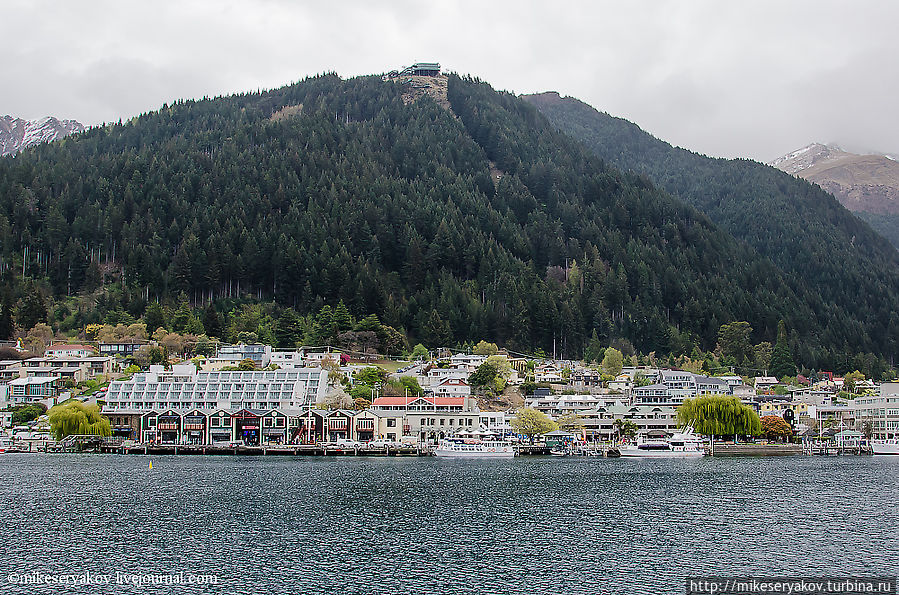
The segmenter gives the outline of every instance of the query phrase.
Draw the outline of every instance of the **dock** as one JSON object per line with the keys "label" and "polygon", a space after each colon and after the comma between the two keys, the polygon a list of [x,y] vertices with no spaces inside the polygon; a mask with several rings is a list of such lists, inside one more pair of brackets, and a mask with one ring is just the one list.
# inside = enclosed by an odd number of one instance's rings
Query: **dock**
{"label": "dock", "polygon": [[109,454],[168,455],[221,455],[270,456],[403,456],[407,457],[433,456],[433,450],[426,447],[366,448],[344,448],[320,444],[298,445],[247,446],[243,445],[188,445],[136,444],[132,445],[114,444],[100,445],[99,452]]}

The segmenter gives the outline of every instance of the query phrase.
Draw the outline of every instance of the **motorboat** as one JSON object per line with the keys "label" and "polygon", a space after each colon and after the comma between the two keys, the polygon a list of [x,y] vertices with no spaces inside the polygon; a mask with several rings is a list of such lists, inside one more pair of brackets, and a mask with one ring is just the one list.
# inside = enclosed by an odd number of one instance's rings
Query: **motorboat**
{"label": "motorboat", "polygon": [[638,434],[636,444],[630,445],[620,445],[619,450],[621,457],[658,458],[686,458],[701,457],[706,454],[702,438],[694,433],[692,428],[688,427],[669,436],[659,437],[654,437],[644,434]]}
{"label": "motorboat", "polygon": [[899,439],[892,438],[894,439],[879,439],[871,440],[871,446],[873,454],[878,455],[899,455]]}
{"label": "motorboat", "polygon": [[437,456],[466,458],[481,457],[514,457],[516,453],[515,445],[510,441],[498,439],[487,439],[450,437],[440,440],[434,452]]}

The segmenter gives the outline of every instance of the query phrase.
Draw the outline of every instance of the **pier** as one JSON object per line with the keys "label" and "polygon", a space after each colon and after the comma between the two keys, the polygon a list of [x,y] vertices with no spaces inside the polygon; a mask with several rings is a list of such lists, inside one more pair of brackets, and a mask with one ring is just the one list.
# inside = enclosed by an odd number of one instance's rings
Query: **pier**
{"label": "pier", "polygon": [[237,455],[260,456],[433,456],[433,450],[428,447],[409,446],[382,448],[348,448],[322,444],[253,446],[237,445],[185,445],[163,444],[107,444],[100,445],[99,452],[109,454],[172,455]]}

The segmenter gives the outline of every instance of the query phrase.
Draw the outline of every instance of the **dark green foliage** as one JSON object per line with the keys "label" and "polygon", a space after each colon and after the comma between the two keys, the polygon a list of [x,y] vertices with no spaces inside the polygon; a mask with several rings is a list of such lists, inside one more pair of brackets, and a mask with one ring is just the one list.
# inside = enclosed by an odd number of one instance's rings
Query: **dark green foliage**
{"label": "dark green foliage", "polygon": [[13,337],[15,330],[15,325],[13,315],[13,306],[8,294],[3,296],[2,304],[0,304],[0,340],[7,340]]}
{"label": "dark green foliage", "polygon": [[220,317],[213,303],[211,301],[204,312],[203,321],[203,325],[207,335],[210,337],[221,338],[223,331],[223,325]]}
{"label": "dark green foliage", "polygon": [[26,288],[24,296],[18,310],[18,324],[24,330],[29,330],[39,323],[43,323],[47,322],[47,308],[41,291],[33,284],[29,284]]}
{"label": "dark green foliage", "polygon": [[387,372],[379,367],[365,367],[354,374],[354,379],[356,383],[372,386],[387,380]]}
{"label": "dark green foliage", "polygon": [[274,333],[276,340],[276,347],[284,349],[292,349],[301,344],[303,339],[305,330],[302,318],[292,309],[286,309],[276,321]]}
{"label": "dark green foliage", "polygon": [[[809,365],[819,364],[832,369],[841,368],[853,352],[868,351],[894,357],[899,355],[899,335],[889,329],[890,316],[899,308],[899,253],[819,187],[754,161],[714,159],[672,146],[646,133],[630,122],[604,114],[577,100],[548,93],[527,97],[559,130],[584,143],[589,149],[615,167],[636,172],[649,184],[649,180],[684,201],[699,208],[723,229],[752,247],[753,255],[746,255],[743,281],[736,289],[749,290],[758,295],[765,278],[774,275],[787,286],[782,290],[796,295],[803,305],[800,311],[790,307],[784,316],[772,316],[772,312],[741,315],[755,328],[753,342],[773,339],[777,321],[784,317],[796,339],[800,360]],[[718,295],[693,295],[705,308]],[[776,273],[767,266],[766,261],[775,265]],[[715,323],[726,321],[715,314]]]}
{"label": "dark green foliage", "polygon": [[[290,341],[293,329],[276,339],[276,322],[286,307],[311,318],[303,341],[311,345],[337,345],[341,333],[361,344],[375,334],[380,350],[397,353],[408,347],[402,334],[436,348],[487,339],[525,352],[554,351],[566,357],[581,356],[595,332],[598,344],[608,345],[625,338],[642,352],[713,348],[722,323],[745,318],[756,330],[756,341],[773,336],[777,320],[785,319],[804,347],[803,362],[815,366],[823,346],[867,347],[866,320],[804,290],[756,252],[720,230],[706,216],[652,186],[645,177],[618,172],[557,131],[528,103],[475,80],[450,76],[448,94],[452,112],[427,99],[404,105],[401,86],[371,76],[344,80],[328,74],[269,92],[178,103],[123,123],[96,128],[61,143],[41,146],[0,163],[0,257],[14,263],[28,246],[27,275],[47,282],[57,296],[82,291],[94,283],[91,262],[111,262],[115,284],[103,288],[103,317],[143,316],[150,332],[169,324],[157,300],[170,307],[214,301],[230,317],[218,325],[202,322],[208,334],[228,340]],[[355,330],[354,320],[376,313],[375,330]],[[270,116],[287,106],[303,106],[297,116],[273,120]],[[8,281],[17,298],[25,295],[21,282]],[[183,326],[201,326],[194,311]],[[489,174],[494,166],[503,173],[495,184]]]}
{"label": "dark green foliage", "polygon": [[499,373],[498,369],[494,364],[486,362],[480,364],[474,372],[469,376],[468,381],[469,384],[476,387],[491,387]]}
{"label": "dark green foliage", "polygon": [[780,321],[778,327],[777,341],[772,351],[770,363],[770,368],[769,373],[777,378],[781,378],[787,376],[791,377],[796,375],[796,367],[788,344],[786,327],[783,321]]}
{"label": "dark green foliage", "polygon": [[895,247],[899,250],[899,214],[885,214],[855,211],[853,214],[860,219],[866,222],[876,231],[887,240]]}
{"label": "dark green foliage", "polygon": [[752,361],[754,355],[753,348],[750,338],[752,331],[752,327],[746,321],[742,321],[721,325],[718,340],[722,350],[722,356],[732,358],[737,365],[742,365],[748,361]]}
{"label": "dark green foliage", "polygon": [[13,412],[12,419],[12,424],[13,426],[26,424],[37,419],[39,417],[47,412],[47,408],[42,404],[36,403],[38,404],[32,404],[13,406],[9,410]]}
{"label": "dark green foliage", "polygon": [[158,328],[168,328],[165,314],[160,304],[155,301],[147,306],[144,315],[144,321],[146,325],[148,334],[152,335]]}

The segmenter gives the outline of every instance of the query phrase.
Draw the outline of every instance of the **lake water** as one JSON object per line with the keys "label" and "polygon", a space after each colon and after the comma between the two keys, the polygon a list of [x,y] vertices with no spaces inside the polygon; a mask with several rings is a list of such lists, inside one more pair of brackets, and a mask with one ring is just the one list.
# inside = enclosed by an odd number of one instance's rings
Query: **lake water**
{"label": "lake water", "polygon": [[[556,459],[547,457],[461,461],[427,458],[299,458],[0,454],[0,593],[353,593],[368,594],[455,593],[638,594],[684,593],[684,578],[690,575],[896,575],[899,569],[899,457],[858,457],[706,458],[702,460]],[[8,575],[29,573],[133,576],[160,574],[216,575],[217,585],[154,586],[126,584],[40,587],[10,583]]]}

